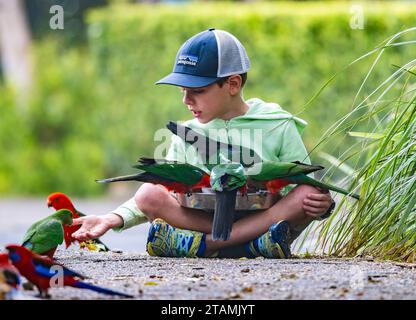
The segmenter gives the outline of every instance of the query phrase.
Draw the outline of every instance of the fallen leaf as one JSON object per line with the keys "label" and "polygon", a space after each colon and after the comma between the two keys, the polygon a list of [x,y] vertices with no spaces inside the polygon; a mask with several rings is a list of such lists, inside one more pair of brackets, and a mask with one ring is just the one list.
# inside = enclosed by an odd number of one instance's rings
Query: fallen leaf
{"label": "fallen leaf", "polygon": [[250,272],[250,269],[248,268],[244,269],[241,270],[242,273],[246,273]]}
{"label": "fallen leaf", "polygon": [[241,295],[238,293],[233,292],[229,294],[228,297],[228,298],[235,299],[241,298]]}
{"label": "fallen leaf", "polygon": [[242,292],[246,293],[250,293],[253,292],[253,288],[251,287],[247,287],[243,288]]}
{"label": "fallen leaf", "polygon": [[144,285],[158,285],[158,283],[156,282],[150,281],[146,281],[148,282],[144,282]]}
{"label": "fallen leaf", "polygon": [[382,280],[377,280],[373,278],[375,277],[369,276],[368,277],[368,281],[371,283],[380,283],[381,281]]}

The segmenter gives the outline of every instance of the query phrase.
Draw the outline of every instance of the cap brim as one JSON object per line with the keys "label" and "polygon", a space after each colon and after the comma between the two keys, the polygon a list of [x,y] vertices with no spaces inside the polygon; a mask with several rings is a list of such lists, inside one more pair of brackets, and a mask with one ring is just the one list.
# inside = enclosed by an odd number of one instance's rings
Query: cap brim
{"label": "cap brim", "polygon": [[165,84],[191,88],[204,87],[210,85],[221,78],[215,77],[204,77],[198,76],[182,73],[172,73],[167,76],[156,82],[156,84]]}

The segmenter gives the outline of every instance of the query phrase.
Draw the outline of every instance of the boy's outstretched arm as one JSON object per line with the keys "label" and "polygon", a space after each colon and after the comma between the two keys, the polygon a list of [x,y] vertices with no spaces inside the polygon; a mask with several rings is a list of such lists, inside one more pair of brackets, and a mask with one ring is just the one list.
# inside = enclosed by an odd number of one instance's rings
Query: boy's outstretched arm
{"label": "boy's outstretched arm", "polygon": [[100,216],[96,215],[92,215],[79,218],[73,220],[73,225],[82,225],[80,229],[71,235],[77,240],[82,241],[98,238],[106,233],[109,229],[116,228],[123,226],[123,219],[119,215],[112,213]]}

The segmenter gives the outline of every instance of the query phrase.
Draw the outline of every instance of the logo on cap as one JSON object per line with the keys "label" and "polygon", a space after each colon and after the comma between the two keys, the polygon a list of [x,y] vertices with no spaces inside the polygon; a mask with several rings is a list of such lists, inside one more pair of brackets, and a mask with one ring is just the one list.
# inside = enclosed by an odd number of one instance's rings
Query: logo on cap
{"label": "logo on cap", "polygon": [[198,61],[198,57],[193,55],[185,54],[183,54],[179,56],[178,60],[177,65],[184,64],[182,65],[196,66],[196,65]]}

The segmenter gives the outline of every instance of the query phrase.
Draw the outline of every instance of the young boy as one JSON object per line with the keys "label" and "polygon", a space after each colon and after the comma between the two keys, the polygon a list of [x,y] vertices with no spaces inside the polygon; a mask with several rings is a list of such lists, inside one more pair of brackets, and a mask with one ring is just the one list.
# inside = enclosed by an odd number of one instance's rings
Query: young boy
{"label": "young boy", "polygon": [[[162,256],[208,257],[217,256],[225,257],[240,256],[278,258],[290,258],[290,243],[315,219],[320,219],[332,211],[334,203],[329,192],[305,185],[287,188],[287,194],[268,209],[254,212],[241,212],[241,218],[234,222],[230,238],[226,241],[213,241],[211,237],[212,215],[200,210],[183,207],[178,203],[177,199],[162,186],[144,183],[133,197],[111,213],[103,216],[89,216],[73,220],[75,224],[83,225],[73,236],[79,240],[85,240],[101,236],[110,229],[120,231],[147,221],[151,221],[147,246],[148,254]],[[250,62],[244,47],[234,36],[227,32],[211,28],[192,37],[182,45],[177,54],[173,72],[156,83],[179,86],[183,93],[183,102],[195,118],[183,124],[218,141],[246,146],[253,149],[266,161],[299,161],[310,163],[305,147],[300,137],[306,122],[281,109],[277,104],[266,103],[259,99],[243,100],[242,91],[250,66]],[[199,166],[197,151],[183,142],[179,137],[174,136],[166,159],[192,163]],[[234,141],[236,132],[240,134],[239,142]],[[254,130],[261,131],[260,135],[253,134]]]}

